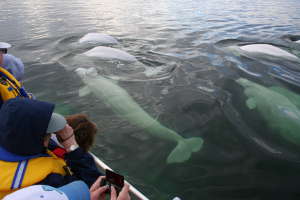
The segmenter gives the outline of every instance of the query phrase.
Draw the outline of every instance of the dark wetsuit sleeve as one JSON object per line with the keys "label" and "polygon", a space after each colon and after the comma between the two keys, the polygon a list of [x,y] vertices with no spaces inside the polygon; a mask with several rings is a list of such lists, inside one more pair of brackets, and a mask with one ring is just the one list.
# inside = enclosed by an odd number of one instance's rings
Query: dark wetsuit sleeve
{"label": "dark wetsuit sleeve", "polygon": [[77,149],[69,153],[65,154],[65,160],[73,173],[75,173],[71,176],[67,175],[63,176],[59,174],[51,174],[47,176],[44,180],[38,183],[39,184],[49,185],[55,187],[59,187],[63,185],[67,184],[76,180],[81,180],[85,182],[89,187],[95,182],[98,177],[103,175],[97,168],[93,158],[91,155],[85,152],[80,148]]}

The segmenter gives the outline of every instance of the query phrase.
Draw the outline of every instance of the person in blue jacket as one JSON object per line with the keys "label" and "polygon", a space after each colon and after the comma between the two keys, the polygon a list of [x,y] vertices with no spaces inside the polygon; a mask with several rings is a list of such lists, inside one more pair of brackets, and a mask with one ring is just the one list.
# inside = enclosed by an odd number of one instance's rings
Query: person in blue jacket
{"label": "person in blue jacket", "polygon": [[[54,108],[54,104],[46,102],[30,99],[17,97],[9,100],[4,103],[0,110],[0,167],[1,171],[0,176],[0,199],[14,191],[34,184],[48,185],[54,187],[60,187],[76,180],[82,180],[90,187],[102,173],[98,169],[91,155],[82,150],[77,144],[73,133],[73,129],[67,124],[65,118],[57,113],[53,113]],[[64,159],[57,157],[47,148],[52,133],[56,133],[61,140],[61,143],[67,151],[65,155]]]}
{"label": "person in blue jacket", "polygon": [[[106,193],[109,192],[109,185],[104,186],[100,186],[100,181],[104,178],[103,176],[98,178],[94,184],[89,189],[85,183],[81,181],[75,181],[61,187],[57,188],[45,185],[35,185],[24,188],[5,196],[3,200],[101,200],[106,199]],[[129,185],[125,183],[124,187],[123,187],[118,196],[115,187],[113,186],[110,187],[110,200],[130,200],[131,198],[129,194]]]}
{"label": "person in blue jacket", "polygon": [[11,54],[8,54],[8,50],[11,46],[11,44],[4,42],[0,42],[0,66],[4,68],[10,72],[18,81],[22,81],[22,80],[24,76],[24,65],[22,61],[18,58]]}
{"label": "person in blue jacket", "polygon": [[22,61],[18,58],[12,55],[7,53],[9,48],[12,46],[8,43],[4,42],[0,42],[0,83],[0,108],[4,101],[5,101],[10,98],[13,98],[17,96],[21,96],[27,98],[35,98],[33,94],[26,91],[22,83],[22,81],[24,77],[24,65]]}

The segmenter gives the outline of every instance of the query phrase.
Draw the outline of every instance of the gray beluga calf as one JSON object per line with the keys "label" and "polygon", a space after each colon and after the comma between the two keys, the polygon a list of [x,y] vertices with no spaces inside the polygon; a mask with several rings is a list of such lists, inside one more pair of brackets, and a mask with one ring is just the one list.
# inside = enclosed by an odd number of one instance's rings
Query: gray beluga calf
{"label": "gray beluga calf", "polygon": [[118,41],[113,37],[109,35],[101,33],[89,33],[80,38],[78,42],[81,43],[98,44],[118,44]]}
{"label": "gray beluga calf", "polygon": [[90,57],[94,57],[98,59],[109,60],[119,60],[129,62],[136,62],[137,60],[134,56],[124,51],[110,47],[98,46],[99,47],[95,47],[88,51],[82,54]]}
{"label": "gray beluga calf", "polygon": [[[280,89],[272,88],[268,88],[243,78],[239,78],[236,82],[245,88],[244,93],[248,98],[246,104],[249,109],[257,109],[261,114],[266,121],[269,127],[270,127],[281,135],[285,139],[290,142],[295,144],[300,145],[300,132],[299,134],[300,126],[300,110],[292,102],[289,98],[278,92],[286,92]],[[295,97],[292,98],[295,99]]]}
{"label": "gray beluga calf", "polygon": [[105,104],[110,106],[115,113],[132,124],[143,129],[154,136],[160,138],[177,143],[177,145],[169,155],[167,159],[167,163],[176,163],[183,162],[187,160],[191,157],[192,152],[196,152],[200,150],[203,144],[202,138],[198,137],[188,138],[184,138],[178,134],[174,131],[164,126],[154,119],[137,104],[127,92],[126,90],[122,88],[112,81],[98,74],[95,68],[83,69],[85,68],[77,68],[76,72],[80,77],[86,86],[79,90],[79,95],[84,96],[92,92],[95,96],[102,100]]}
{"label": "gray beluga calf", "polygon": [[254,54],[255,55],[259,54],[263,54],[271,56],[279,57],[287,59],[294,61],[298,61],[299,63],[300,59],[298,57],[278,47],[268,44],[252,44],[248,45],[240,46],[239,48],[244,51],[250,54]]}

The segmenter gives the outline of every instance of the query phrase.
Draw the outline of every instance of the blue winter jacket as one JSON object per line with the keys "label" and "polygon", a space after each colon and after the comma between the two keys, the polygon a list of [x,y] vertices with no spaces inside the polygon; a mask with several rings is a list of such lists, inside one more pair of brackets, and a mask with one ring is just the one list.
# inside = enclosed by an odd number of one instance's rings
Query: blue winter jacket
{"label": "blue winter jacket", "polygon": [[[16,162],[49,155],[46,154],[46,149],[43,145],[44,137],[54,108],[54,104],[31,99],[20,98],[17,98],[6,101],[2,106],[0,110],[0,160],[11,162]],[[59,187],[75,180],[83,180],[90,187],[93,183],[102,173],[99,172],[91,155],[85,152],[80,148],[76,149],[76,150],[65,155],[65,161],[71,169],[74,175],[70,176],[70,175],[63,176],[59,174],[50,174],[42,181],[39,184],[49,185],[55,187]]]}

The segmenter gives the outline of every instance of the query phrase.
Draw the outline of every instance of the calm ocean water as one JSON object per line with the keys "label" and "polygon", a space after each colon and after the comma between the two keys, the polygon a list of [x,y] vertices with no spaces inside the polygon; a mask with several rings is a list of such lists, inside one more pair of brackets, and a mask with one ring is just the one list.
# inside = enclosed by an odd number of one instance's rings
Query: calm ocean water
{"label": "calm ocean water", "polygon": [[[99,125],[99,133],[93,151],[101,159],[117,171],[151,199],[171,199],[176,196],[184,200],[271,199],[299,199],[300,161],[299,147],[283,139],[280,135],[257,110],[249,110],[245,104],[246,98],[242,89],[234,80],[240,77],[246,78],[267,87],[276,86],[284,88],[295,94],[300,94],[300,62],[290,62],[283,59],[269,60],[264,57],[249,57],[230,52],[228,47],[257,43],[265,43],[280,47],[300,57],[300,44],[294,41],[300,40],[300,2],[296,0],[182,0],[143,1],[139,0],[71,0],[67,1],[51,0],[0,0],[0,40],[14,44],[10,52],[23,60],[26,67],[25,87],[36,95],[38,99],[55,102],[60,113],[67,114],[82,112],[86,113]],[[95,66],[106,77],[122,79],[117,83],[126,90],[143,109],[160,122],[184,137],[203,137],[204,144],[201,150],[192,154],[191,158],[186,162],[168,165],[165,160],[176,144],[154,136],[129,123],[114,113],[112,109],[94,95],[79,98],[77,90],[84,85],[74,72],[74,68]],[[151,80],[143,80],[144,75],[137,76],[131,64],[113,61],[103,62],[80,59],[79,54],[91,48],[91,46],[80,46],[77,42],[84,34],[93,32],[104,33],[116,38],[120,43],[111,47],[126,51],[138,58],[138,64],[159,71]]]}

